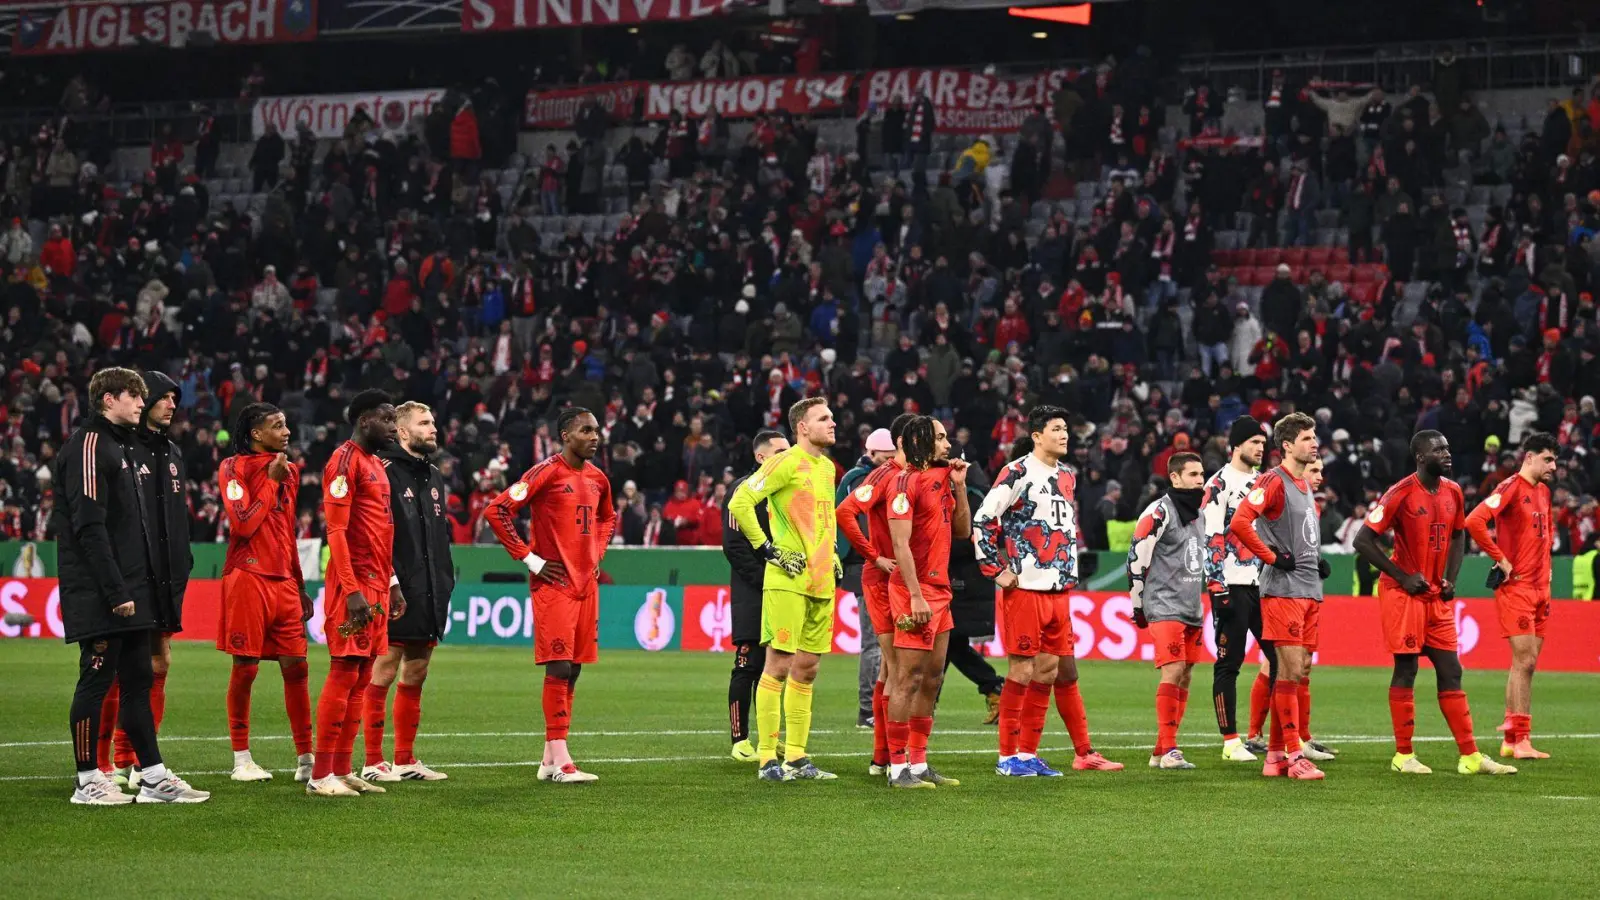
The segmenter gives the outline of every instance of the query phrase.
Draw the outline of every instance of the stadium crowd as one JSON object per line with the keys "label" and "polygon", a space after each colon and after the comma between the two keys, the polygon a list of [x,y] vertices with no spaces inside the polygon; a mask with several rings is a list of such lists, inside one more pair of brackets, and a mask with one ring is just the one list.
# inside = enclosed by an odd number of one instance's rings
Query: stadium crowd
{"label": "stadium crowd", "polygon": [[[88,408],[82,389],[97,366],[166,370],[183,392],[173,437],[185,454],[196,540],[221,539],[215,472],[234,444],[230,419],[245,402],[263,399],[286,409],[308,483],[345,435],[342,408],[355,391],[375,387],[437,409],[457,542],[491,539],[481,511],[510,478],[555,449],[554,412],[569,403],[597,411],[607,439],[600,461],[619,493],[621,543],[718,544],[725,486],[750,466],[749,437],[807,394],[828,396],[840,421],[836,462],[848,469],[870,431],[909,409],[944,418],[965,457],[995,472],[1036,402],[1069,408],[1087,546],[1101,550],[1156,492],[1170,454],[1192,449],[1220,468],[1229,422],[1246,411],[1264,421],[1296,409],[1315,415],[1327,465],[1322,540],[1347,547],[1366,503],[1405,473],[1406,443],[1420,427],[1448,436],[1468,502],[1515,468],[1512,450],[1533,429],[1557,433],[1563,450],[1554,488],[1559,553],[1571,553],[1600,534],[1596,291],[1600,286],[1600,88],[1578,87],[1520,123],[1489,122],[1460,84],[1440,82],[1391,99],[1375,86],[1285,83],[1248,102],[1196,83],[1171,123],[1145,56],[1077,72],[1017,133],[941,154],[931,101],[870,109],[849,141],[825,141],[806,117],[771,116],[736,134],[726,121],[672,118],[611,149],[621,124],[591,110],[572,142],[524,160],[506,129],[480,126],[475,109],[502,101],[453,90],[419,128],[397,133],[360,119],[331,148],[308,135],[265,134],[242,172],[256,196],[211,196],[219,152],[214,134],[160,134],[148,168],[123,189],[98,138],[72,120],[6,141],[0,243],[0,538],[46,539],[54,454]],[[317,490],[303,490],[302,536],[318,535]],[[1244,106],[1262,106],[1259,134],[1229,121]],[[1481,222],[1450,195],[1489,198]]]}

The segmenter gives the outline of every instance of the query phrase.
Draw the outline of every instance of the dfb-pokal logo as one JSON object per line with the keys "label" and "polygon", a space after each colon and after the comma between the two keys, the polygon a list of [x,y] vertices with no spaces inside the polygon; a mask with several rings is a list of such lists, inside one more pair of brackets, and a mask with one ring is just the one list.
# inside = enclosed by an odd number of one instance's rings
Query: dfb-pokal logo
{"label": "dfb-pokal logo", "polygon": [[659,651],[669,646],[675,634],[676,625],[675,616],[664,589],[656,588],[649,592],[636,614],[634,624],[636,638],[640,647],[652,651]]}

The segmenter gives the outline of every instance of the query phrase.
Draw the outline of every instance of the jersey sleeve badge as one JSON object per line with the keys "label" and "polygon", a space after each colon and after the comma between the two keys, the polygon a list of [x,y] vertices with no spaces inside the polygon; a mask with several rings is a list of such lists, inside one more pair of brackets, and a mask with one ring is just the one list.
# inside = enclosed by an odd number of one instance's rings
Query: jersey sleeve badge
{"label": "jersey sleeve badge", "polygon": [[1369,514],[1367,518],[1368,522],[1375,525],[1382,522],[1384,515],[1384,507],[1380,504],[1373,509]]}
{"label": "jersey sleeve badge", "polygon": [[521,480],[517,480],[509,489],[509,494],[512,499],[517,502],[521,502],[528,496],[529,490],[527,483]]}
{"label": "jersey sleeve badge", "polygon": [[868,503],[873,495],[873,487],[869,484],[864,484],[855,491],[854,495],[857,501],[863,503]]}
{"label": "jersey sleeve badge", "polygon": [[906,494],[902,493],[896,496],[892,502],[891,507],[893,512],[897,515],[906,515],[909,511],[910,507],[910,503]]}
{"label": "jersey sleeve badge", "polygon": [[349,490],[347,481],[345,476],[340,475],[335,477],[328,489],[329,495],[336,499],[342,499],[348,495]]}
{"label": "jersey sleeve badge", "polygon": [[1501,506],[1502,499],[1500,493],[1494,493],[1486,501],[1487,506],[1491,509],[1497,509]]}
{"label": "jersey sleeve badge", "polygon": [[238,501],[243,499],[244,491],[238,480],[230,480],[225,489],[226,498],[231,501]]}
{"label": "jersey sleeve badge", "polygon": [[1259,506],[1264,503],[1265,496],[1263,488],[1254,488],[1248,495],[1248,500],[1253,504]]}

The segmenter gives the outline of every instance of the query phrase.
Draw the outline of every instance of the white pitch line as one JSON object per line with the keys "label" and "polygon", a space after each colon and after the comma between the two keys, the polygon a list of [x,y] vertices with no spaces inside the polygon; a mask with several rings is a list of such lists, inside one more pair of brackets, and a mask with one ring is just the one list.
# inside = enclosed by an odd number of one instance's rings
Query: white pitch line
{"label": "white pitch line", "polygon": [[1591,798],[1584,796],[1544,795],[1542,799],[1558,801],[1589,801]]}
{"label": "white pitch line", "polygon": [[[626,757],[583,759],[584,765],[621,765],[727,761],[727,754],[643,757]],[[433,763],[438,769],[535,767],[541,764],[537,761]],[[960,755],[994,755],[994,748],[962,748],[946,749],[935,746],[929,753],[934,757]],[[44,781],[70,778],[65,774],[0,776],[0,782]],[[1385,743],[1393,740],[1392,736],[1343,736],[1340,740],[1347,743]],[[1116,752],[1146,750],[1150,743],[1127,745],[1099,746],[1097,750]],[[1540,736],[1544,740],[1592,739],[1600,736],[1593,734],[1552,734]],[[199,777],[228,776],[232,770],[189,771],[182,774]],[[811,754],[818,759],[860,759],[860,753]],[[1454,737],[1436,736],[1417,736],[1415,742],[1453,742]],[[1068,746],[1042,748],[1040,753],[1065,754],[1073,750]],[[1569,796],[1545,796],[1544,799],[1568,801],[1587,801],[1589,797]],[[279,774],[293,774],[294,769],[272,770]],[[1127,765],[1138,767],[1138,761],[1124,761]],[[1191,744],[1190,746],[1214,746],[1205,744]]]}

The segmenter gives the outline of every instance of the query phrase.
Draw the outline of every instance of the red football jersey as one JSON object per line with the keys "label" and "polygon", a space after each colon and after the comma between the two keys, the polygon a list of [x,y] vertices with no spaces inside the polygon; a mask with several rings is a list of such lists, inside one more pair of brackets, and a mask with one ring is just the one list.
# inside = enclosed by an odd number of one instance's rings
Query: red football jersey
{"label": "red football jersey", "polygon": [[[1393,533],[1394,545],[1391,560],[1406,573],[1420,573],[1429,583],[1431,592],[1437,592],[1445,575],[1452,541],[1456,533],[1465,526],[1464,497],[1458,484],[1447,478],[1441,478],[1437,493],[1429,493],[1413,473],[1390,488],[1366,518],[1366,525],[1378,534]],[[1400,586],[1385,574],[1379,579],[1385,586],[1398,590]]]}
{"label": "red football jersey", "polygon": [[[327,578],[328,590],[360,590],[366,585],[381,583],[386,589],[393,572],[392,550],[394,529],[390,504],[390,486],[388,477],[378,457],[362,449],[354,441],[347,441],[336,450],[325,468],[323,478],[323,497],[329,555]],[[368,602],[378,604],[387,598],[368,596]]]}
{"label": "red football jersey", "polygon": [[[892,459],[872,469],[838,507],[837,516],[840,527],[856,552],[863,557],[867,566],[872,567],[876,557],[894,558],[893,544],[888,527],[888,496],[898,476],[906,470],[896,461]],[[861,534],[857,515],[866,514],[868,522],[868,534]],[[871,551],[872,556],[862,553],[864,549]]]}
{"label": "red football jersey", "polygon": [[267,474],[275,453],[252,453],[226,457],[220,466],[218,476],[224,511],[229,523],[228,548],[223,575],[240,568],[267,577],[302,581],[296,534],[297,500],[300,472],[296,464],[288,462],[289,474],[281,484]]}
{"label": "red football jersey", "polygon": [[[905,469],[896,477],[888,502],[887,520],[911,521],[912,527],[911,551],[919,583],[926,586],[950,588],[949,564],[952,538],[952,514],[955,504],[949,467],[937,466],[925,470]],[[893,577],[903,582],[903,575],[897,570]]]}
{"label": "red football jersey", "polygon": [[[567,570],[567,590],[580,597],[596,579],[601,560],[614,533],[616,518],[609,482],[604,473],[591,463],[584,463],[581,469],[574,469],[559,453],[535,465],[489,503],[485,515],[499,540],[512,557],[521,561],[530,551],[547,560],[559,560]],[[530,542],[524,542],[516,527],[516,515],[529,504],[535,505],[530,519]]]}
{"label": "red football jersey", "polygon": [[[1552,540],[1549,487],[1542,482],[1531,484],[1517,473],[1506,479],[1468,516],[1467,525],[1472,536],[1486,554],[1497,561],[1508,557],[1511,563],[1513,583],[1548,590],[1551,576]],[[1491,538],[1488,527],[1492,522],[1496,530]]]}

